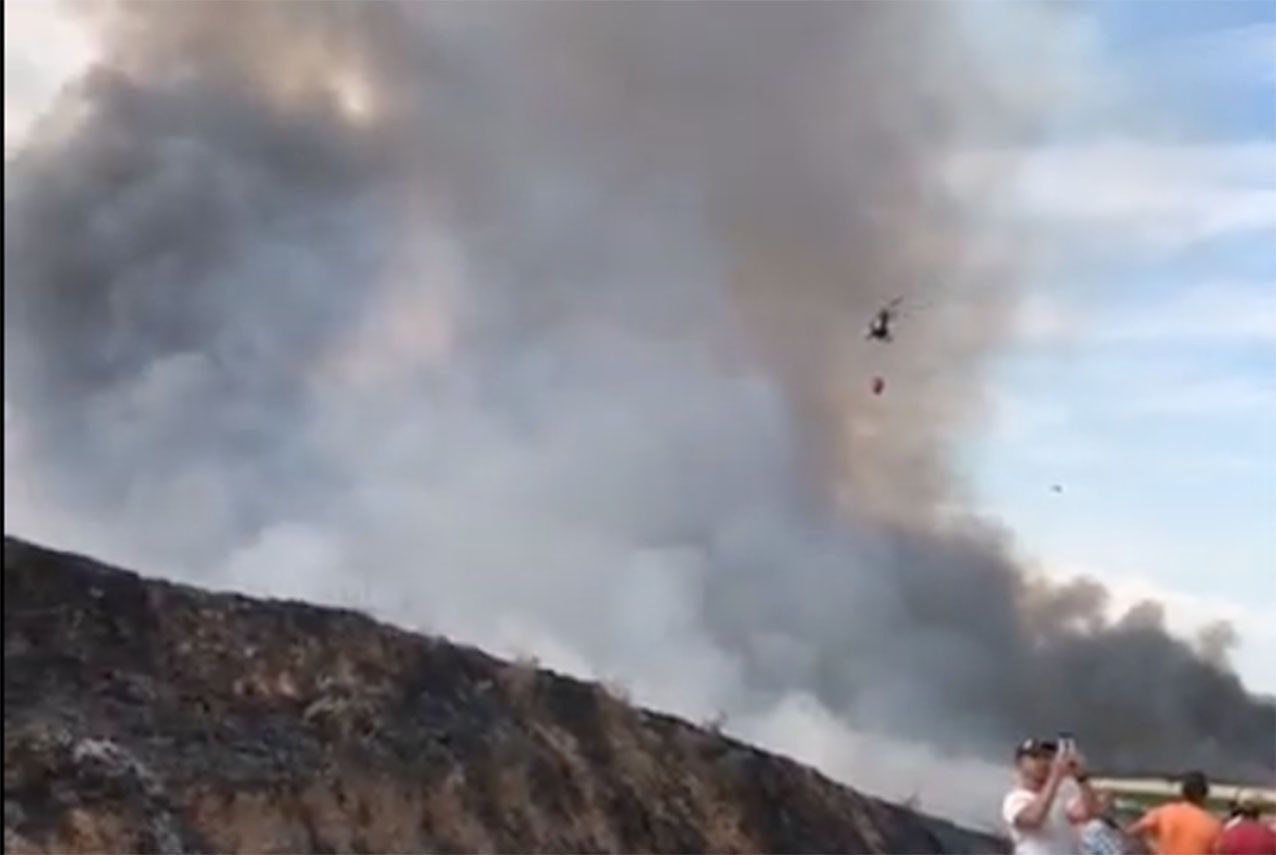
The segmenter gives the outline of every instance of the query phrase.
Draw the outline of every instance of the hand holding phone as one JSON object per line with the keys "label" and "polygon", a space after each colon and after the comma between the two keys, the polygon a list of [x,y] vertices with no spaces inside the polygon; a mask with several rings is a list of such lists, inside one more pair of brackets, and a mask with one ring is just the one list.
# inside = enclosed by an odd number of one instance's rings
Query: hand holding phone
{"label": "hand holding phone", "polygon": [[1061,779],[1070,776],[1073,764],[1073,754],[1069,744],[1060,739],[1057,745],[1051,764],[1051,774],[1057,778]]}
{"label": "hand holding phone", "polygon": [[1078,750],[1074,736],[1068,732],[1061,732],[1058,737],[1059,746],[1058,750],[1061,757],[1065,758],[1064,762],[1068,772],[1079,780],[1083,779],[1086,775],[1086,770],[1084,757]]}

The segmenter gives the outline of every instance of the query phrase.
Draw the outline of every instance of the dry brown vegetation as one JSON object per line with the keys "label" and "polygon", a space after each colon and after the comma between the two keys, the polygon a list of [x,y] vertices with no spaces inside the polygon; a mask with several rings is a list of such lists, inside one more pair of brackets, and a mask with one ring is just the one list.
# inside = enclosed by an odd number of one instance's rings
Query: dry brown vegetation
{"label": "dry brown vegetation", "polygon": [[5,539],[5,852],[217,851],[222,852],[860,852],[997,851],[1002,843],[858,794],[802,766],[672,718],[635,708],[617,686],[590,684],[540,670],[533,661],[504,662],[472,649],[403,632],[350,612],[216,594],[155,581]]}

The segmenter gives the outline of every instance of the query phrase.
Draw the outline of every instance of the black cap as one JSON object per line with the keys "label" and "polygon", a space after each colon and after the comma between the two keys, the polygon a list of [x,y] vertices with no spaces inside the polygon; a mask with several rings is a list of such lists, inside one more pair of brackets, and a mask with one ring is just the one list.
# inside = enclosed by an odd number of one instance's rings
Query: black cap
{"label": "black cap", "polygon": [[1018,744],[1015,751],[1015,760],[1025,756],[1046,757],[1054,755],[1058,749],[1057,741],[1031,738],[1027,738]]}

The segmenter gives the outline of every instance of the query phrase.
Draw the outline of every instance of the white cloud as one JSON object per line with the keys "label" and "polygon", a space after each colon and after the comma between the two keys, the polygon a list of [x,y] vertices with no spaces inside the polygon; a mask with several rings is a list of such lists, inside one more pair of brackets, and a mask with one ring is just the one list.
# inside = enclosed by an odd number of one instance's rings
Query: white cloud
{"label": "white cloud", "polygon": [[1013,326],[1013,335],[1018,342],[1029,345],[1038,344],[1050,344],[1073,339],[1083,332],[1087,312],[1084,307],[1067,301],[1056,296],[1038,291],[1031,293],[1019,303]]}
{"label": "white cloud", "polygon": [[1267,284],[1217,281],[1202,284],[1178,293],[1163,302],[1137,306],[1137,311],[1112,312],[1096,327],[1095,336],[1101,340],[1111,342],[1160,341],[1171,339],[1184,340],[1225,340],[1235,342],[1263,342],[1276,345],[1276,283]]}
{"label": "white cloud", "polygon": [[1068,343],[1083,347],[1099,345],[1219,343],[1276,345],[1276,282],[1266,282],[1216,279],[1168,291],[1164,298],[1148,297],[1101,302],[1072,300],[1053,294],[1032,294],[1019,305],[1012,335],[1020,344],[1029,346]]}
{"label": "white cloud", "polygon": [[1168,40],[1141,51],[1127,61],[1126,66],[1137,72],[1156,75],[1164,79],[1166,72],[1177,80],[1187,77],[1210,82],[1229,83],[1255,81],[1276,84],[1276,22],[1260,22],[1241,26],[1221,29]]}
{"label": "white cloud", "polygon": [[998,456],[1004,460],[1013,458],[1032,467],[1056,473],[1101,464],[1111,450],[1106,444],[1076,428],[1071,407],[1065,402],[1047,395],[1016,394],[1003,389],[992,394],[993,416],[989,439],[994,443]]}
{"label": "white cloud", "polygon": [[1039,438],[1043,432],[1058,429],[1067,425],[1068,413],[1066,406],[1058,401],[1045,396],[1015,394],[1005,389],[996,391],[990,396],[993,409],[992,431],[1000,441],[1030,441]]}
{"label": "white cloud", "polygon": [[1276,231],[1276,143],[1254,142],[1186,144],[1125,140],[1054,145],[1025,150],[968,152],[953,160],[948,171],[950,186],[960,195],[979,191],[979,178],[999,163],[1016,176],[1006,191],[1001,214],[1040,228],[1063,230],[1058,236],[1077,237],[1101,246],[1171,250],[1227,234]]}
{"label": "white cloud", "polygon": [[1259,79],[1269,83],[1276,83],[1276,22],[1266,22],[1221,31],[1212,35],[1213,43],[1205,48],[1216,47],[1214,54],[1224,69],[1233,70],[1240,75],[1253,74]]}
{"label": "white cloud", "polygon": [[96,48],[88,30],[73,16],[71,4],[64,2],[27,0],[23,2],[4,2],[5,53],[4,122],[6,156],[18,146],[63,86],[82,71],[95,56]]}
{"label": "white cloud", "polygon": [[1253,377],[1237,376],[1189,383],[1177,387],[1161,389],[1150,394],[1132,398],[1127,411],[1136,415],[1171,415],[1180,416],[1200,413],[1233,415],[1263,411],[1276,412],[1273,407],[1276,402],[1276,386]]}

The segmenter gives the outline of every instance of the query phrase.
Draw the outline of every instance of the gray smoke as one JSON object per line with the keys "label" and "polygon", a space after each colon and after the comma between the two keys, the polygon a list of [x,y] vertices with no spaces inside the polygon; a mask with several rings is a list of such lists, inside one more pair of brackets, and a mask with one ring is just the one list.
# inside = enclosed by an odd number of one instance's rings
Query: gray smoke
{"label": "gray smoke", "polygon": [[[806,699],[856,729],[1001,760],[1012,739],[1066,727],[1107,767],[1203,765],[1218,773],[1269,776],[1276,756],[1276,709],[1255,702],[1226,666],[1227,631],[1213,631],[1203,652],[1169,636],[1153,605],[1108,624],[1102,586],[1029,582],[993,525],[943,514],[962,489],[948,468],[951,444],[980,426],[982,365],[1006,338],[1025,255],[991,242],[942,181],[947,157],[966,148],[1028,138],[1044,118],[983,77],[961,33],[957,4],[218,4],[193,2],[96,7],[105,53],[5,168],[6,531],[51,537],[119,561],[204,582],[362,606],[396,620],[495,646],[532,649],[566,667],[626,681],[644,699],[685,712],[781,720]],[[861,328],[876,305],[903,293],[916,305],[903,340],[887,349],[864,343]],[[887,375],[887,395],[866,394],[868,376]]]}

